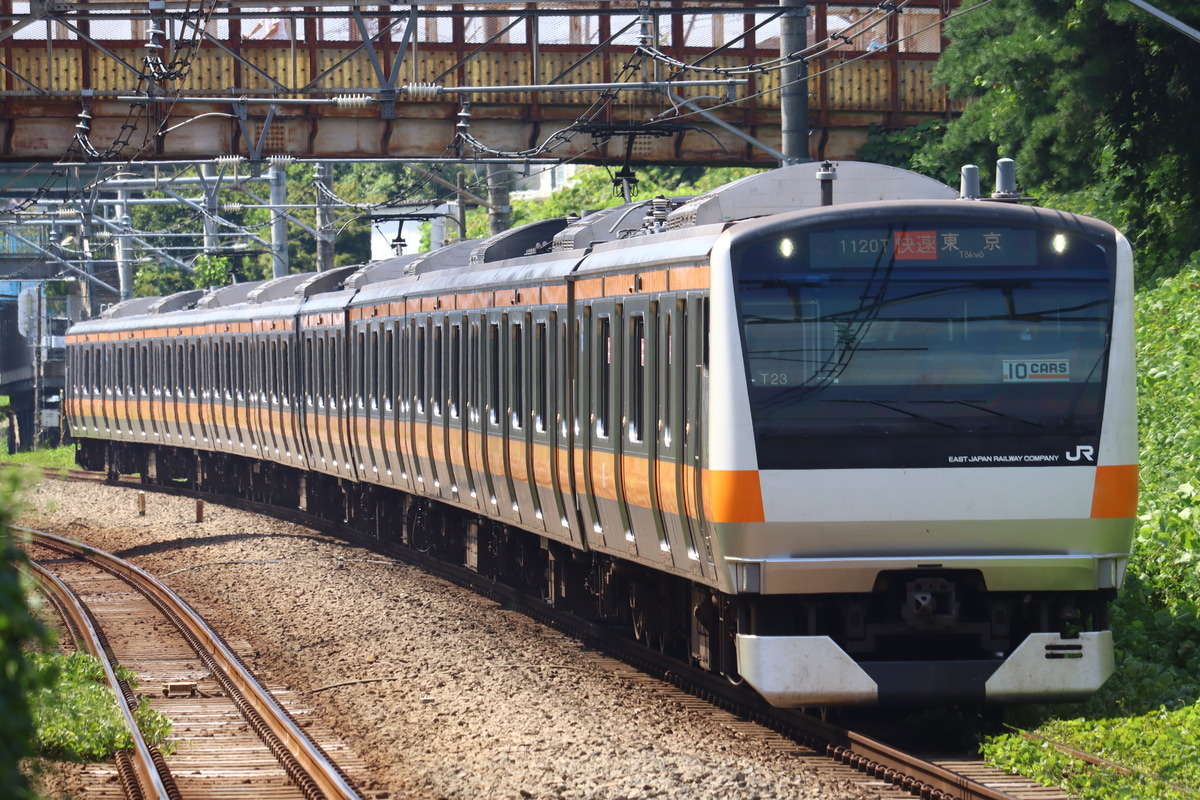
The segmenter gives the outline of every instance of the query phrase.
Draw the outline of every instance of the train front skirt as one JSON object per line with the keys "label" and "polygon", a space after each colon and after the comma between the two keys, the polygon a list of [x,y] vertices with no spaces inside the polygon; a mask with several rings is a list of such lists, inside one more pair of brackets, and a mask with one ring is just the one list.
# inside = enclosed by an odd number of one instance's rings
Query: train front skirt
{"label": "train front skirt", "polygon": [[1097,631],[1066,638],[1056,633],[1033,633],[1005,659],[962,661],[855,661],[828,636],[761,636],[737,634],[736,642],[739,670],[743,678],[774,707],[809,707],[827,705],[895,705],[931,702],[980,702],[993,703],[1070,701],[1084,698],[1098,690],[1115,670],[1111,631]]}

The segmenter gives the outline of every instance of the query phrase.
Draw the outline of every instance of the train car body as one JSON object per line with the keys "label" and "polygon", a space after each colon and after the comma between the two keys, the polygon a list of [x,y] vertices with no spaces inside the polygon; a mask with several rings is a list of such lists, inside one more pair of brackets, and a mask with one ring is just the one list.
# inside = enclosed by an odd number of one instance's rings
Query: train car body
{"label": "train car body", "polygon": [[893,168],[846,162],[835,170],[804,164],[754,176],[694,199],[649,201],[570,219],[550,220],[421,256],[156,302],[134,301],[69,332],[68,413],[84,466],[195,483],[302,506],[444,554],[475,569],[526,581],[552,603],[566,603],[596,618],[630,623],[642,639],[741,681],[780,706],[1073,699],[1094,692],[1114,669],[1106,606],[1122,583],[1137,501],[1131,251],[1125,237],[1099,221],[1023,205],[963,199],[945,185]]}

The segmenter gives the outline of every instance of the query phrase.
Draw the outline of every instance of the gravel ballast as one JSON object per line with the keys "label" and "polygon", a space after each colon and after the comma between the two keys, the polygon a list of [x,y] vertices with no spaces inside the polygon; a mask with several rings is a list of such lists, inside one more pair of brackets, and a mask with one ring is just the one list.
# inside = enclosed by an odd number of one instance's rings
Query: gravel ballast
{"label": "gravel ballast", "polygon": [[371,766],[372,779],[364,794],[376,798],[694,798],[698,800],[788,798],[834,800],[876,797],[875,793],[806,768],[764,742],[746,738],[722,722],[721,712],[704,713],[684,707],[670,696],[582,657],[583,646],[517,613],[422,572],[306,528],[208,504],[199,524],[194,501],[147,493],[145,517],[138,515],[137,489],[46,480],[27,491],[21,524],[78,539],[128,559],[166,582],[231,640],[243,640],[255,654],[247,660],[260,678],[304,694],[324,722]]}

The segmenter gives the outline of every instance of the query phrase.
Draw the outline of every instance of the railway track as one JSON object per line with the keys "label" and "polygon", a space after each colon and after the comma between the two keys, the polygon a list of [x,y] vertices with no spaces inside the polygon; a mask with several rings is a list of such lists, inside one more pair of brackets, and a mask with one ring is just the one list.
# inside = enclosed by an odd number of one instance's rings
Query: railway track
{"label": "railway track", "polygon": [[[722,716],[722,722],[741,737],[762,741],[833,777],[850,780],[886,798],[920,797],[937,800],[1069,800],[1067,793],[995,769],[980,760],[968,757],[926,758],[906,752],[887,743],[808,715],[771,707],[756,696],[718,678],[649,649],[605,627],[594,625],[529,598],[525,593],[498,585],[463,567],[451,565],[403,547],[385,546],[373,537],[291,509],[280,509],[233,497],[220,497],[192,491],[120,481],[120,485],[152,491],[171,491],[257,513],[265,513],[332,533],[362,546],[417,565],[427,571],[526,614],[594,648],[591,657],[628,680],[654,685],[682,705]],[[69,480],[104,481],[97,473],[71,472]]]}
{"label": "railway track", "polygon": [[101,659],[127,721],[136,732],[131,711],[139,701],[127,683],[117,681],[113,668],[119,664],[135,672],[142,690],[151,692],[151,706],[172,719],[177,750],[168,758],[136,735],[134,747],[117,755],[117,780],[95,797],[125,797],[134,800],[216,800],[252,797],[265,800],[362,800],[349,772],[365,772],[365,766],[345,748],[331,744],[332,756],[314,741],[314,722],[294,696],[262,688],[228,644],[169,588],[126,561],[52,534],[28,530],[34,572],[63,616],[72,639]]}

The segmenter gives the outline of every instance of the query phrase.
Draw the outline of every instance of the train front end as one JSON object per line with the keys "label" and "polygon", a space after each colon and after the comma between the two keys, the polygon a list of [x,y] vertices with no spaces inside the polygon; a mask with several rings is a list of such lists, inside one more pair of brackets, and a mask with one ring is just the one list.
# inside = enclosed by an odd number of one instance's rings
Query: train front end
{"label": "train front end", "polygon": [[980,201],[916,201],[829,206],[733,225],[713,255],[707,502],[715,511],[712,538],[738,609],[734,643],[739,674],[775,706],[1072,700],[1095,692],[1114,669],[1107,609],[1123,579],[1135,514],[1137,484],[1131,250],[1125,238],[1105,223],[1043,209]]}

